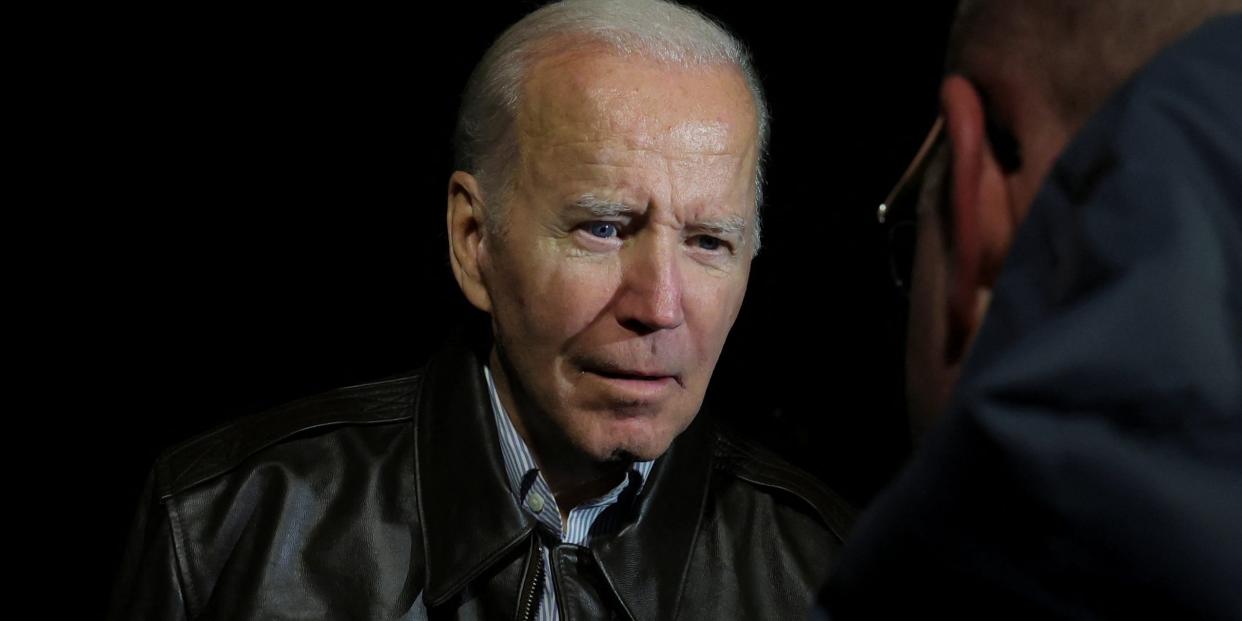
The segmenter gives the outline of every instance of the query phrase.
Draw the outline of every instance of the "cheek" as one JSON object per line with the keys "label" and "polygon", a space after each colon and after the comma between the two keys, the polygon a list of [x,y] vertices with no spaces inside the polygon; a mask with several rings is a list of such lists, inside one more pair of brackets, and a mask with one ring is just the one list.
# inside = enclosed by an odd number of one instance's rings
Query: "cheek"
{"label": "cheek", "polygon": [[526,318],[526,330],[532,334],[538,334],[544,339],[550,336],[570,336],[582,332],[600,317],[615,293],[620,272],[614,261],[589,260],[576,257],[552,256],[542,260],[517,268],[513,274],[516,294],[513,300],[514,310]]}
{"label": "cheek", "polygon": [[687,319],[695,339],[700,359],[704,361],[715,361],[738,315],[747,286],[746,269],[741,272],[724,276],[703,275],[688,282],[683,297]]}

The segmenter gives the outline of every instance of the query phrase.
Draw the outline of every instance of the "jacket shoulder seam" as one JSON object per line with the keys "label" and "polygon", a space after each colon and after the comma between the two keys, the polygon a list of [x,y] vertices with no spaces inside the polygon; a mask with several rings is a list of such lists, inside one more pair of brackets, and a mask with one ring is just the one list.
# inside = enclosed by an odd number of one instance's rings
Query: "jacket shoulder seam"
{"label": "jacket shoulder seam", "polygon": [[[159,498],[154,500],[163,509],[164,517],[168,522],[175,568],[175,579],[178,589],[184,594],[183,605],[188,618],[193,618],[197,615],[198,603],[198,597],[193,581],[187,574],[188,569],[192,564],[186,556],[188,551],[184,545],[184,532],[176,506],[170,499]],[[157,465],[156,471],[162,479],[167,477],[167,464],[161,460]]]}
{"label": "jacket shoulder seam", "polygon": [[414,399],[421,387],[422,376],[420,372],[401,377],[336,389],[318,395],[302,398],[260,413],[230,422],[166,450],[157,460],[157,470],[160,474],[156,489],[157,498],[164,500],[191,487],[231,471],[247,458],[292,437],[306,432],[336,427],[378,425],[404,422],[412,419]]}
{"label": "jacket shoulder seam", "polygon": [[806,505],[829,529],[839,540],[844,541],[856,518],[856,512],[848,502],[817,479],[766,450],[751,443],[737,440],[722,433],[717,435],[715,451],[717,455],[716,464],[717,469],[726,471],[733,476],[759,487],[783,492],[796,498]]}

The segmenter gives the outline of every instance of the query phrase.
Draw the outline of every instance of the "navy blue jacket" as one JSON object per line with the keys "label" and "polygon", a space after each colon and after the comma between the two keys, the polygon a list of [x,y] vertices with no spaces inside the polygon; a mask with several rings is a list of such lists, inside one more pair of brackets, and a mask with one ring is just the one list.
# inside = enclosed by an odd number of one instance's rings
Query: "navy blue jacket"
{"label": "navy blue jacket", "polygon": [[1156,56],[1090,120],[1059,159],[1016,237],[947,415],[900,477],[863,516],[827,589],[828,607],[834,618],[883,618],[885,612],[1002,612],[1004,617],[1107,618],[1175,613],[1170,618],[1242,618],[1242,15],[1215,19]]}

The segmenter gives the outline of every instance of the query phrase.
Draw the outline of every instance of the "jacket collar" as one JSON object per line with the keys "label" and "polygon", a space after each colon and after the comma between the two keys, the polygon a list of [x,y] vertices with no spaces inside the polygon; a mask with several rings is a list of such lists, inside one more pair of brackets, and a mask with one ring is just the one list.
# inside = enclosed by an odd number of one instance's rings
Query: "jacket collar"
{"label": "jacket collar", "polygon": [[609,584],[634,619],[672,618],[678,610],[684,584],[707,498],[713,462],[711,422],[700,411],[691,426],[678,437],[670,448],[655,464],[643,491],[637,499],[638,506],[631,523],[611,539],[591,544]]}
{"label": "jacket collar", "polygon": [[[489,400],[480,354],[461,348],[449,348],[428,365],[416,407],[416,484],[427,571],[425,599],[431,607],[443,603],[526,540],[535,528],[534,517],[521,509],[510,490]],[[615,595],[635,618],[655,618],[676,610],[707,495],[713,455],[709,422],[701,414],[654,466],[636,502],[630,523],[609,539],[592,543],[593,551]]]}
{"label": "jacket collar", "polygon": [[520,508],[509,490],[481,364],[476,353],[462,348],[450,348],[428,363],[416,408],[416,485],[426,563],[426,600],[432,607],[445,601],[527,538],[534,528],[534,520]]}

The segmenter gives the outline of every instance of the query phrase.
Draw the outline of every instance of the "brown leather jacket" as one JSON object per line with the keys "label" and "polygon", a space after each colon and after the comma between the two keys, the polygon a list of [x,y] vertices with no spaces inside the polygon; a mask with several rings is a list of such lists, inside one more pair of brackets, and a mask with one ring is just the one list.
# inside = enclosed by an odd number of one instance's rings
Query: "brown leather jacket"
{"label": "brown leather jacket", "polygon": [[[481,365],[474,354],[461,350],[444,353],[415,375],[330,392],[239,421],[169,450],[157,461],[143,497],[114,595],[112,619],[331,619],[520,618],[534,579],[535,523],[509,492]],[[614,536],[585,546],[557,545],[551,555],[561,619],[803,619],[813,595],[824,580],[853,514],[845,503],[808,476],[768,454],[717,433],[701,415],[656,464],[642,493],[633,501],[631,522]]]}

